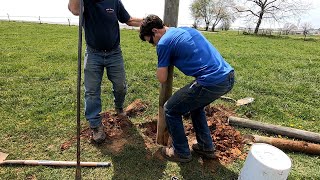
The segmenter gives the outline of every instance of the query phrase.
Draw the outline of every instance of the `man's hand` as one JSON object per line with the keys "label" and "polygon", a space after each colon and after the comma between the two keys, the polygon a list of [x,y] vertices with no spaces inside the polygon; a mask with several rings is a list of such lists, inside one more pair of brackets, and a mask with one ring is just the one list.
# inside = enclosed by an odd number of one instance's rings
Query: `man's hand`
{"label": "man's hand", "polygon": [[68,8],[71,13],[76,16],[79,16],[80,12],[80,0],[69,0]]}
{"label": "man's hand", "polygon": [[129,26],[140,27],[141,23],[142,25],[143,19],[142,18],[138,18],[130,17],[130,19],[125,23]]}

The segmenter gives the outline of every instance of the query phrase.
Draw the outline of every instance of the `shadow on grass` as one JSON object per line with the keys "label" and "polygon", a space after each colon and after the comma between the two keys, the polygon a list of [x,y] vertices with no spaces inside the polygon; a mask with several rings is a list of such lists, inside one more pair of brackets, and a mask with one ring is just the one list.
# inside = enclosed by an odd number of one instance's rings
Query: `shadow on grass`
{"label": "shadow on grass", "polygon": [[309,42],[309,41],[312,42],[317,42],[320,40],[315,38],[310,38],[308,37],[304,39],[303,37],[300,38],[294,38],[294,40],[302,41]]}
{"label": "shadow on grass", "polygon": [[193,153],[193,160],[188,163],[177,163],[180,169],[169,169],[169,175],[164,171],[168,171],[167,166],[168,161],[167,161],[161,156],[160,149],[156,150],[156,152],[152,152],[146,144],[147,144],[144,139],[139,133],[139,128],[133,126],[127,130],[121,138],[108,138],[105,143],[99,145],[95,145],[103,154],[111,157],[114,170],[112,179],[116,180],[121,179],[137,179],[141,180],[160,179],[168,179],[172,178],[172,174],[180,173],[180,176],[184,179],[188,180],[205,179],[229,179],[227,180],[237,179],[238,175],[235,173],[229,170],[217,160],[204,160],[196,154]]}
{"label": "shadow on grass", "polygon": [[112,165],[114,169],[113,175],[112,179],[116,180],[121,179],[137,179],[141,180],[156,179],[160,179],[163,177],[163,173],[166,167],[166,162],[157,158],[147,147],[143,138],[139,133],[137,127],[133,126],[124,131],[123,135],[119,138],[110,138],[109,136],[105,143],[95,146],[105,155],[109,155],[112,159]]}
{"label": "shadow on grass", "polygon": [[275,39],[289,39],[290,37],[286,35],[275,35],[261,34],[242,34],[246,36],[257,37]]}
{"label": "shadow on grass", "polygon": [[193,154],[193,159],[194,160],[189,163],[184,163],[179,164],[181,171],[180,173],[184,180],[190,180],[199,179],[204,180],[208,179],[213,180],[211,179],[218,180],[222,179],[227,180],[235,180],[238,178],[238,174],[237,174],[233,172],[228,169],[217,160],[209,160],[203,159],[197,155]]}
{"label": "shadow on grass", "polygon": [[302,37],[297,37],[285,35],[275,35],[259,34],[242,34],[246,36],[259,37],[274,39],[290,39],[298,41],[306,41],[315,42],[319,41],[319,39],[311,37],[307,37],[305,38],[301,36]]}

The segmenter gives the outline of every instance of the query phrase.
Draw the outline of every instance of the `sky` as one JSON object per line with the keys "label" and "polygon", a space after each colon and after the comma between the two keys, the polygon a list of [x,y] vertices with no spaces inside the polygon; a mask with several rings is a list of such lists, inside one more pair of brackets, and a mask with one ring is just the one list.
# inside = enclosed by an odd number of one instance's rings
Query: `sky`
{"label": "sky", "polygon": [[[78,24],[78,17],[72,15],[67,8],[68,0],[0,0],[0,19],[8,19],[8,15],[11,20],[30,20],[35,21],[39,20],[39,15],[42,22],[63,23],[67,24],[69,19],[72,24]],[[122,0],[125,7],[129,13],[132,17],[144,17],[148,14],[155,14],[159,16],[159,17],[163,17],[164,8],[164,4],[165,0]],[[313,2],[313,8],[306,15],[301,18],[300,23],[306,22],[310,22],[313,28],[320,28],[320,0],[309,0]],[[178,26],[190,26],[193,22],[190,13],[189,7],[192,1],[193,0],[180,0],[179,9]],[[242,21],[237,20],[233,25],[233,27],[247,27]],[[282,26],[277,24],[261,24],[266,28],[271,28],[275,26]],[[291,22],[296,24],[297,20],[295,22]]]}

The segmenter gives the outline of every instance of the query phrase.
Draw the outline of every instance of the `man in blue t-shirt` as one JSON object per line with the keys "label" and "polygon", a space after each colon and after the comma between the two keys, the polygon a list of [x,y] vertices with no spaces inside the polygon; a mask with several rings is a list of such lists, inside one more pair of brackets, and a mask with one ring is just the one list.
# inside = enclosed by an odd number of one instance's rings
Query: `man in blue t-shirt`
{"label": "man in blue t-shirt", "polygon": [[[126,81],[124,65],[121,48],[120,47],[120,33],[118,21],[125,23],[130,26],[140,26],[142,19],[131,17],[122,4],[121,0],[84,0],[84,9],[83,11],[86,48],[84,63],[84,75],[85,97],[85,118],[89,121],[92,132],[92,137],[95,142],[99,143],[103,142],[106,137],[103,126],[101,122],[102,118],[99,113],[102,111],[101,102],[101,83],[105,67],[106,69],[108,79],[112,82],[115,108],[117,114],[122,117],[125,115],[123,108],[126,92]],[[79,15],[80,0],[69,0],[68,9],[75,15]]]}
{"label": "man in blue t-shirt", "polygon": [[204,107],[228,92],[232,89],[234,82],[234,70],[223,58],[210,42],[199,32],[195,29],[186,27],[176,28],[170,28],[166,27],[158,16],[154,15],[149,15],[144,20],[140,28],[140,37],[143,41],[147,41],[156,47],[158,58],[158,62],[157,77],[160,83],[165,83],[168,76],[168,66],[173,65],[186,75],[194,77],[196,79],[180,89],[170,97],[164,106],[165,118],[169,133],[172,138],[172,147],[164,147],[161,154],[170,161],[184,162],[188,162],[192,160],[182,120],[182,115],[190,112],[194,129],[196,134],[197,143],[192,145],[193,150],[206,158],[215,158],[214,153],[215,148],[211,136],[210,130],[208,126],[205,114]]}

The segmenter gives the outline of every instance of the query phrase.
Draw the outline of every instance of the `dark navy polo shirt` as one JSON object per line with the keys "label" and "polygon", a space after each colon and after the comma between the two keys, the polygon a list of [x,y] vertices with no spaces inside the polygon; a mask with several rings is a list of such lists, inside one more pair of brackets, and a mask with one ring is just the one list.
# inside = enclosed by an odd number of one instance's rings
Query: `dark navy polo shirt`
{"label": "dark navy polo shirt", "polygon": [[129,14],[124,7],[121,0],[84,0],[84,23],[85,35],[86,43],[92,48],[99,50],[105,50],[109,51],[119,46],[120,42],[120,32],[118,20],[122,23],[126,23],[130,18]]}

